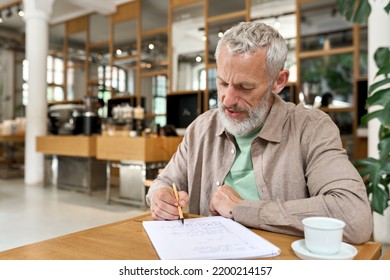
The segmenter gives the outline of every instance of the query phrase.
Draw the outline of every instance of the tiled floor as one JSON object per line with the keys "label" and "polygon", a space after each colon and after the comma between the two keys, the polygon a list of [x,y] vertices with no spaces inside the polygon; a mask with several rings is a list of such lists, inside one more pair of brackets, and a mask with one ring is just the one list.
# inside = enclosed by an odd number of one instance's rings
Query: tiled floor
{"label": "tiled floor", "polygon": [[59,189],[55,187],[44,187],[41,185],[31,185],[25,186],[23,179],[0,180],[0,251],[28,244],[66,234],[136,216],[146,213],[147,210],[116,203],[107,204],[105,198],[105,191],[94,191],[92,195],[76,191]]}

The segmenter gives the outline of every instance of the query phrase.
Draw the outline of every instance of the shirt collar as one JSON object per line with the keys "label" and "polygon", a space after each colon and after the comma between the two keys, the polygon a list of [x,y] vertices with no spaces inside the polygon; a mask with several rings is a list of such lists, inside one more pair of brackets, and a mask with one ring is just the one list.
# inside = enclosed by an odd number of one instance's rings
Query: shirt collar
{"label": "shirt collar", "polygon": [[285,101],[279,96],[275,94],[274,102],[271,108],[270,112],[264,125],[259,134],[262,139],[272,142],[281,142],[283,127],[287,113],[287,105]]}
{"label": "shirt collar", "polygon": [[[283,126],[287,112],[287,108],[286,103],[279,95],[275,95],[274,101],[269,114],[261,130],[260,129],[259,137],[265,140],[272,142],[280,142],[282,137],[282,132]],[[225,131],[224,127],[220,121],[218,116],[217,118],[218,120],[216,136],[221,136],[224,134],[229,135],[229,133]]]}

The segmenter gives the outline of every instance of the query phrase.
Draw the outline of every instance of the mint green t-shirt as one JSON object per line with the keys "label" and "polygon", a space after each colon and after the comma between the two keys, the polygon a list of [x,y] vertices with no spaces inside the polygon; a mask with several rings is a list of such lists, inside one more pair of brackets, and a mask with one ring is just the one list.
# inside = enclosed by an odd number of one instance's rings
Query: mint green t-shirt
{"label": "mint green t-shirt", "polygon": [[244,136],[235,136],[238,147],[237,148],[236,157],[230,171],[225,179],[225,184],[230,186],[245,200],[258,200],[260,199],[256,185],[251,157],[251,145],[253,140],[258,134],[261,128],[260,128],[248,135]]}

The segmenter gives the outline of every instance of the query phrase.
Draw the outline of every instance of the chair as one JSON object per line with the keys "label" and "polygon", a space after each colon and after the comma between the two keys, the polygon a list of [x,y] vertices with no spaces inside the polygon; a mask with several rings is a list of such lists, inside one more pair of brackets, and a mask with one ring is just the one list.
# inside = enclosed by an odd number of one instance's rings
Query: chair
{"label": "chair", "polygon": [[[146,188],[152,187],[151,186],[153,182],[153,179],[146,179],[145,181],[144,179],[144,184]],[[158,174],[160,174],[163,170],[163,168],[162,168],[158,170]]]}

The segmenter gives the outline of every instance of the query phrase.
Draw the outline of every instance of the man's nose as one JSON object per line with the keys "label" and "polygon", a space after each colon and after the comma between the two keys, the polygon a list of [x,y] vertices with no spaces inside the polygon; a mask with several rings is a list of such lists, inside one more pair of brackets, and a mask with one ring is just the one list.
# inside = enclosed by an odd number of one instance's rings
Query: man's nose
{"label": "man's nose", "polygon": [[239,98],[239,94],[233,86],[229,85],[226,89],[225,94],[223,101],[224,105],[228,107],[230,106],[237,105]]}

